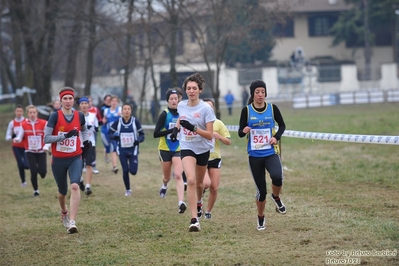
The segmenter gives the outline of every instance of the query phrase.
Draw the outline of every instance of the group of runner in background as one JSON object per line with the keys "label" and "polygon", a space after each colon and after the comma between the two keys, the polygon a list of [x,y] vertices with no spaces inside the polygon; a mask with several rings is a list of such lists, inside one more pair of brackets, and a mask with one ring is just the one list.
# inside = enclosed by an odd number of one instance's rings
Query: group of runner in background
{"label": "group of runner in background", "polygon": [[[91,96],[77,97],[73,88],[66,87],[61,89],[58,100],[53,103],[54,111],[47,120],[38,118],[38,109],[32,105],[26,107],[27,118],[23,117],[24,111],[22,105],[15,108],[15,117],[8,126],[5,140],[12,140],[13,152],[16,159],[22,187],[26,187],[25,169],[30,169],[34,197],[40,196],[37,176],[45,177],[47,173],[47,150],[52,152],[52,171],[58,187],[58,198],[61,210],[61,220],[68,233],[78,232],[75,220],[80,202],[80,189],[88,196],[93,193],[91,185],[93,174],[98,174],[96,155],[96,143],[99,130],[104,147],[104,159],[106,163],[112,162],[112,173],[118,174],[118,156],[122,170],[126,196],[132,195],[129,174],[136,175],[138,171],[139,144],[145,140],[144,131],[139,120],[133,116],[132,106],[127,103],[121,105],[118,96],[106,95],[100,108],[93,106]],[[200,74],[196,73],[185,79],[182,89],[175,87],[166,91],[167,106],[159,115],[154,131],[153,138],[159,138],[158,153],[161,164],[162,182],[159,192],[161,199],[166,197],[169,183],[173,176],[176,183],[178,213],[182,214],[189,207],[191,216],[189,232],[200,231],[199,218],[212,219],[212,210],[216,202],[221,176],[220,170],[222,163],[220,144],[231,145],[230,133],[223,122],[215,117],[213,99],[200,99],[206,81]],[[265,82],[257,80],[250,85],[251,96],[247,106],[242,109],[238,134],[242,137],[246,136],[250,170],[256,185],[256,204],[258,209],[257,230],[265,230],[264,214],[266,199],[266,190],[265,169],[269,172],[272,180],[272,199],[278,212],[285,214],[285,206],[279,198],[283,177],[277,142],[286,128],[278,107],[264,101],[267,95]],[[67,209],[66,200],[68,189],[67,175],[69,174],[71,190],[70,210]],[[204,193],[210,189],[207,207],[203,208]],[[187,205],[184,200],[184,190],[187,190]],[[274,132],[275,120],[280,128]],[[182,100],[184,90],[188,99]],[[85,173],[85,186],[81,173]],[[79,111],[73,109],[76,103]]]}

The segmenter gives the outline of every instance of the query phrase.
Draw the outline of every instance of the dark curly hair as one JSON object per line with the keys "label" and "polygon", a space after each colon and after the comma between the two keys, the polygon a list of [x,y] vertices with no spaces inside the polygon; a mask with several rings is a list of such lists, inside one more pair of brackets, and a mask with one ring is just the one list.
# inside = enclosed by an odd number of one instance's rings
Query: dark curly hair
{"label": "dark curly hair", "polygon": [[205,78],[204,80],[203,76],[198,73],[195,73],[189,76],[185,79],[182,87],[184,91],[186,90],[186,86],[189,81],[192,81],[197,83],[199,89],[202,90],[204,89],[205,85]]}

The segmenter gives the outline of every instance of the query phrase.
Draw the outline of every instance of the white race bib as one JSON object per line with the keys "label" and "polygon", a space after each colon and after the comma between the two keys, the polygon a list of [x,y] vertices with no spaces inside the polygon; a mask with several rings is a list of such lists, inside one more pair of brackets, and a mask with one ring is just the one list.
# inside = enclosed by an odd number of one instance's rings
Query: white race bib
{"label": "white race bib", "polygon": [[[170,122],[169,125],[168,129],[173,129],[175,127],[176,123]],[[170,140],[170,135],[172,134],[169,134],[165,137]]]}
{"label": "white race bib", "polygon": [[38,150],[42,149],[42,136],[28,136],[28,149],[31,150]]}
{"label": "white race bib", "polygon": [[[77,149],[77,136],[72,136],[74,137],[67,138],[62,141],[58,142],[57,141],[56,149],[57,151],[67,153],[72,153],[76,151]],[[67,134],[64,132],[58,132],[58,135],[62,135]]]}
{"label": "white race bib", "polygon": [[195,132],[189,130],[185,128],[184,127],[182,131],[180,131],[180,139],[181,141],[190,142],[197,142],[201,141],[201,136]]}
{"label": "white race bib", "polygon": [[22,126],[15,126],[13,129],[14,132],[17,136],[20,131],[21,133],[22,127]]}
{"label": "white race bib", "polygon": [[126,148],[133,147],[134,143],[134,136],[133,132],[129,133],[124,133],[126,132],[122,133],[121,132],[120,139],[120,143],[122,148]]}
{"label": "white race bib", "polygon": [[271,132],[269,128],[265,129],[251,129],[250,135],[251,137],[250,142],[251,140],[251,150],[262,150],[271,149],[271,144],[269,144],[269,143],[271,136]]}

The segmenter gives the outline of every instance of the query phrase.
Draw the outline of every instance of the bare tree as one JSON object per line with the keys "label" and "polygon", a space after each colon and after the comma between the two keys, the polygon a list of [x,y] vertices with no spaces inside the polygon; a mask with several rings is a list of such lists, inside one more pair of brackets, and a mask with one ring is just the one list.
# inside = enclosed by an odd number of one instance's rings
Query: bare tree
{"label": "bare tree", "polygon": [[[281,15],[279,11],[279,5],[277,0],[269,0],[265,3],[259,0],[234,1],[220,0],[210,0],[199,5],[195,2],[187,7],[184,12],[186,18],[191,18],[187,25],[189,30],[195,37],[205,63],[207,68],[207,74],[205,78],[207,80],[215,102],[216,117],[220,118],[220,106],[219,102],[220,92],[220,83],[219,78],[222,65],[225,63],[227,47],[245,40],[250,44],[250,48],[254,51],[258,50],[267,45],[271,51],[275,42],[270,32],[274,24],[272,20],[276,20],[276,16]],[[253,32],[268,36],[261,40],[252,34]],[[270,9],[266,10],[267,3]]]}
{"label": "bare tree", "polygon": [[132,35],[131,33],[133,16],[134,6],[134,0],[130,0],[128,5],[127,22],[126,43],[126,55],[124,69],[124,85],[123,96],[123,100],[126,101],[129,88],[128,85],[129,76],[131,71],[131,63],[130,63],[132,55],[131,50]]}
{"label": "bare tree", "polygon": [[86,1],[80,1],[75,2],[74,19],[73,25],[69,37],[67,50],[67,62],[65,75],[64,80],[64,86],[74,87],[76,72],[76,68],[77,58],[79,47],[81,40],[81,33],[85,8]]}
{"label": "bare tree", "polygon": [[96,29],[96,23],[95,25],[96,17],[96,9],[95,11],[96,4],[96,0],[90,0],[89,7],[89,38],[87,50],[86,69],[86,77],[85,81],[84,94],[86,95],[90,95],[91,91],[92,78],[93,74],[93,56],[95,47]]}
{"label": "bare tree", "polygon": [[[48,0],[44,0],[44,6],[39,5],[35,6],[38,8],[37,13],[33,12],[34,9],[26,3],[19,0],[9,0],[10,12],[15,12],[15,17],[17,21],[23,37],[23,41],[25,48],[29,66],[32,72],[33,80],[32,84],[26,84],[36,89],[38,93],[33,96],[33,101],[37,103],[45,103],[51,100],[51,93],[50,93],[52,74],[52,63],[54,51],[54,44],[56,33],[56,22],[57,14],[59,10],[60,0],[56,0],[52,1]],[[33,37],[33,32],[31,20],[39,21],[34,17],[34,16],[43,15],[43,22],[40,26],[41,31],[37,38]],[[34,5],[32,2],[30,5]]]}

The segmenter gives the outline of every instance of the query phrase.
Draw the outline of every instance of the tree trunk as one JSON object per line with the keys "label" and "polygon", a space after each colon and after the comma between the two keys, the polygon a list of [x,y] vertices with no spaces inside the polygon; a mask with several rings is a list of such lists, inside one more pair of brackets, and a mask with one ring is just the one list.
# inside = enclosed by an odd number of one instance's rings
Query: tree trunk
{"label": "tree trunk", "polygon": [[15,12],[10,12],[11,19],[12,37],[12,41],[13,49],[15,64],[15,86],[13,85],[14,92],[17,88],[22,88],[25,83],[25,78],[23,70],[22,55],[22,48],[23,46],[21,38],[21,33],[18,25],[17,18],[15,14]]}
{"label": "tree trunk", "polygon": [[[22,33],[24,45],[25,46],[27,59],[32,72],[33,80],[32,84],[27,83],[26,86],[35,88],[37,90],[37,94],[41,94],[45,95],[41,70],[42,60],[40,54],[36,52],[33,39],[31,35],[29,27],[30,23],[27,18],[24,10],[23,5],[21,0],[11,0],[10,3],[10,12],[15,12],[15,16],[18,22]],[[43,99],[42,102],[47,100]]]}
{"label": "tree trunk", "polygon": [[175,87],[179,86],[178,83],[177,73],[176,68],[176,57],[177,45],[176,41],[178,24],[178,17],[177,12],[178,12],[175,7],[176,3],[175,4],[175,0],[172,0],[171,7],[170,15],[171,23],[170,48],[169,53],[170,65],[170,69],[171,87]]}
{"label": "tree trunk", "polygon": [[47,46],[44,52],[44,58],[43,63],[44,61],[43,69],[42,74],[43,72],[43,90],[40,91],[40,95],[38,94],[39,92],[34,95],[33,99],[40,99],[41,103],[46,103],[51,101],[51,92],[52,70],[52,64],[53,60],[54,48],[56,33],[56,22],[55,20],[57,16],[59,8],[59,4],[60,0],[46,0],[45,26],[47,34]]}
{"label": "tree trunk", "polygon": [[83,13],[84,15],[85,4],[88,1],[83,1],[82,4],[76,3],[76,6],[74,22],[69,39],[68,46],[68,54],[66,70],[64,82],[64,86],[74,87],[75,78],[76,74],[76,66],[78,50],[81,38],[82,19]]}
{"label": "tree trunk", "polygon": [[365,45],[364,49],[365,63],[365,77],[364,75],[365,80],[371,80],[371,64],[370,66],[371,60],[371,53],[370,34],[369,24],[368,11],[368,0],[363,0],[364,14],[364,33]]}
{"label": "tree trunk", "polygon": [[86,78],[85,82],[84,95],[90,95],[91,93],[91,85],[93,73],[93,58],[95,46],[96,28],[95,22],[96,18],[95,5],[96,7],[96,0],[90,0],[89,21],[89,40],[87,52],[86,73]]}
{"label": "tree trunk", "polygon": [[126,102],[129,88],[128,87],[128,81],[130,73],[130,69],[131,47],[131,41],[132,37],[130,33],[131,28],[132,24],[132,17],[134,6],[134,0],[130,0],[129,6],[128,17],[128,21],[126,29],[127,30],[126,39],[126,53],[125,64],[124,71],[125,69],[124,76],[124,80],[123,101]]}

